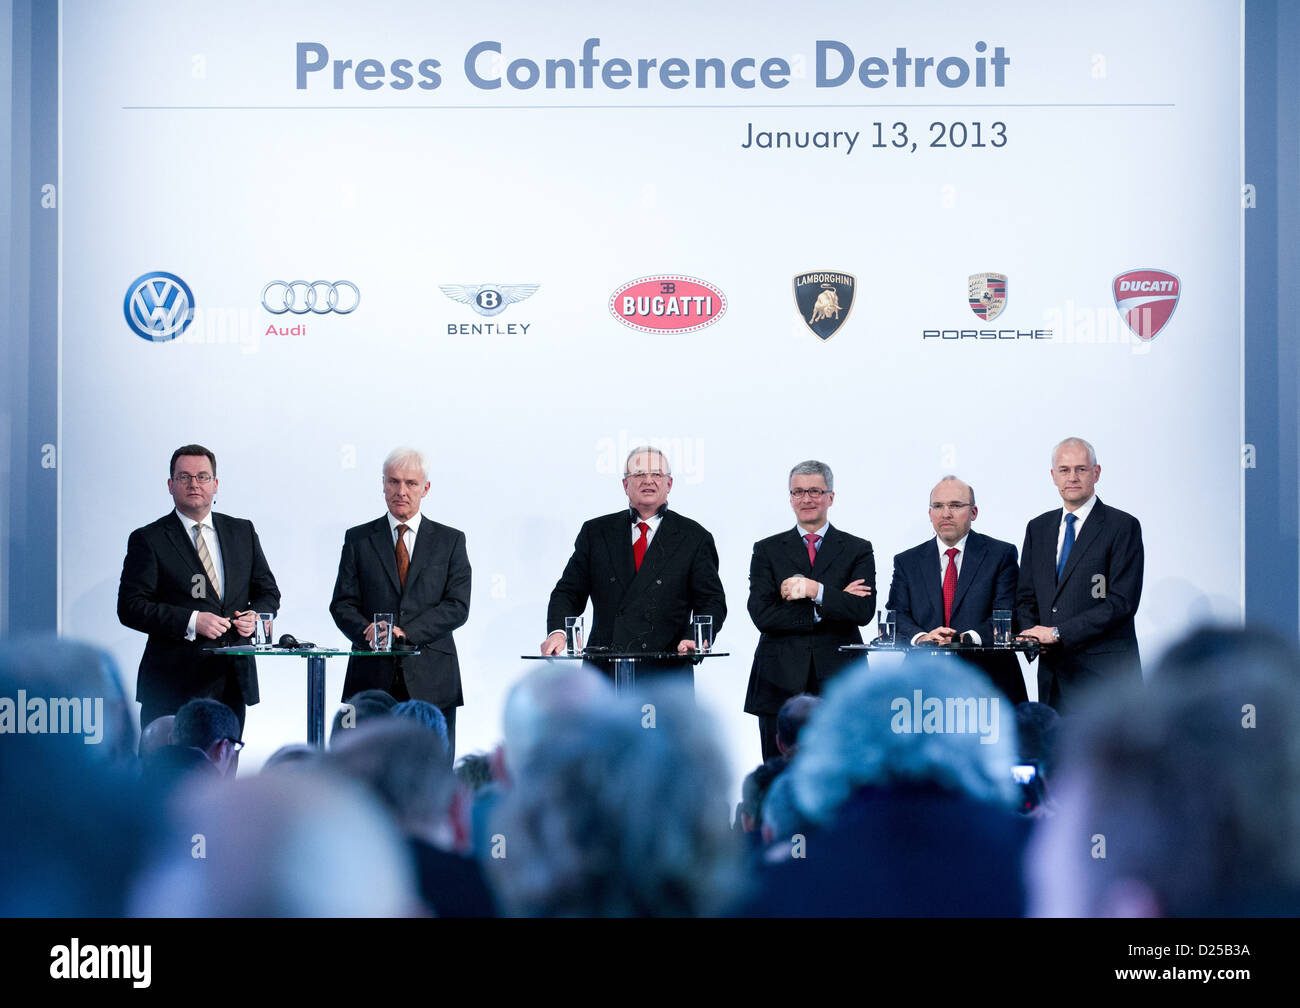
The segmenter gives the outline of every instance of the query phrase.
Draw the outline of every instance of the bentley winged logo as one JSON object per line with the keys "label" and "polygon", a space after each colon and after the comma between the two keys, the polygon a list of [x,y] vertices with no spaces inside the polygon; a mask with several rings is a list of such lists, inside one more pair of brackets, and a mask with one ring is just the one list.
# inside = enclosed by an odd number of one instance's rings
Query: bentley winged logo
{"label": "bentley winged logo", "polygon": [[533,295],[539,288],[541,284],[516,284],[512,285],[487,283],[475,285],[459,285],[451,284],[439,285],[442,292],[452,300],[469,305],[480,315],[490,317],[498,315],[511,305],[524,300]]}

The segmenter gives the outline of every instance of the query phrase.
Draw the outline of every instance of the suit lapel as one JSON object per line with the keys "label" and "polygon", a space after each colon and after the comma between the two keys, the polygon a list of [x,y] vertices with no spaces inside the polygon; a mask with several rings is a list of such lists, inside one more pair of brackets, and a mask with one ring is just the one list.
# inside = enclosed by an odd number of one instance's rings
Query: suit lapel
{"label": "suit lapel", "polygon": [[243,544],[235,533],[229,518],[224,515],[212,513],[213,528],[216,532],[222,557],[221,562],[223,570],[219,572],[223,586],[223,600],[228,600],[232,580],[238,580],[238,572],[251,568],[251,556],[246,557],[243,548]]}
{"label": "suit lapel", "polygon": [[938,548],[938,541],[937,537],[925,545],[920,565],[922,573],[920,583],[924,585],[927,599],[931,607],[935,626],[942,625],[944,612],[942,587],[943,579],[943,569]]}
{"label": "suit lapel", "polygon": [[626,590],[631,584],[636,573],[632,545],[630,511],[626,511],[613,516],[604,529],[604,542],[611,567],[618,581]]}
{"label": "suit lapel", "polygon": [[[668,511],[663,514],[661,522],[648,548],[639,571],[635,571],[634,563],[631,584],[628,594],[629,599],[640,593],[653,581],[680,544],[681,534],[680,526],[672,512]],[[628,538],[628,553],[631,553],[630,519],[629,517]]]}
{"label": "suit lapel", "polygon": [[[403,591],[409,590],[419,574],[428,565],[430,556],[433,551],[433,544],[434,524],[426,517],[421,514],[421,520],[415,540],[414,548],[409,562],[406,585]],[[396,573],[396,559],[394,550],[394,573]]]}
{"label": "suit lapel", "polygon": [[987,549],[981,537],[976,533],[970,532],[967,539],[965,555],[962,559],[953,604],[953,613],[956,613],[969,586],[975,578],[987,554]]}
{"label": "suit lapel", "polygon": [[375,523],[369,535],[368,539],[392,585],[394,592],[400,595],[402,589],[398,576],[396,565],[395,548],[392,532],[386,515]]}
{"label": "suit lapel", "polygon": [[1098,498],[1073,546],[1058,584],[1056,593],[1058,597],[1061,589],[1069,579],[1083,556],[1100,537],[1106,516],[1104,506]]}
{"label": "suit lapel", "polygon": [[[837,555],[842,551],[844,544],[843,535],[832,525],[827,527],[827,532],[818,549],[815,563],[812,568],[815,580],[818,572],[824,573]],[[806,542],[804,542],[805,552],[806,557]]]}
{"label": "suit lapel", "polygon": [[793,528],[783,540],[785,547],[786,554],[792,566],[791,574],[780,574],[781,581],[795,573],[809,578],[813,577],[813,566],[809,563],[807,544],[799,530]]}
{"label": "suit lapel", "polygon": [[1051,594],[1055,595],[1057,582],[1056,574],[1057,539],[1064,509],[1058,509],[1042,519],[1036,531],[1038,536],[1036,548],[1034,576],[1037,584],[1044,584],[1054,586]]}
{"label": "suit lapel", "polygon": [[[179,560],[194,574],[202,574],[205,581],[209,578],[203,568],[203,562],[199,558],[199,551],[194,548],[194,540],[186,535],[185,524],[174,511],[169,515],[170,521],[162,523],[162,527]],[[215,588],[210,582],[207,588]]]}

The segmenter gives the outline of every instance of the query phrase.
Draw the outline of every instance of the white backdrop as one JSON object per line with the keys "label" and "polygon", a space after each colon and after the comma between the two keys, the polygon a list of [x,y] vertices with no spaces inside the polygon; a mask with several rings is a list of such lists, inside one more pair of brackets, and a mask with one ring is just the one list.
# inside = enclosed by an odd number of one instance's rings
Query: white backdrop
{"label": "white backdrop", "polygon": [[[127,533],[168,510],[166,462],[176,445],[197,440],[218,454],[221,512],[253,518],[284,597],[276,632],[341,646],[327,611],[344,528],[382,514],[379,464],[394,445],[412,443],[434,460],[425,514],[465,531],[475,581],[469,623],[457,634],[467,698],[459,721],[460,753],[495,744],[503,696],[544,634],[545,603],[582,520],[623,505],[618,477],[626,449],[647,440],[664,446],[676,471],[670,504],[714,532],[731,613],[717,643],[732,653],[696,674],[700,699],[720,720],[738,775],[758,761],[757,730],[741,706],[756,633],[745,612],[751,543],[792,523],[784,479],[793,462],[818,457],[837,473],[832,522],[874,542],[883,601],[894,554],[928,538],[927,493],[942,473],[957,472],[977,489],[980,531],[1021,545],[1026,520],[1060,503],[1048,475],[1050,446],[1068,434],[1091,439],[1103,465],[1099,496],[1143,521],[1147,572],[1137,628],[1147,657],[1198,618],[1241,616],[1240,15],[1238,3],[1097,3],[1065,14],[1033,4],[779,4],[554,7],[501,3],[100,4],[65,0],[62,66],[61,632],[108,645],[132,687],[143,638],[116,623],[115,597]],[[589,36],[600,59],[785,57],[798,75],[784,88],[647,88],[477,89],[461,64],[474,43],[498,40],[506,57],[578,59]],[[978,40],[1008,55],[1004,87],[815,86],[816,41],[836,40],[865,56],[975,57]],[[608,297],[623,283],[658,272],[699,276],[727,295],[727,314],[698,333],[646,336],[611,318]],[[249,710],[247,766],[304,734],[304,662],[261,662],[262,704]],[[121,309],[128,284],[151,269],[179,274],[195,294],[197,319],[178,340],[150,344],[129,330]],[[339,90],[326,71],[295,87],[297,43],[323,44],[333,60],[440,60],[438,89],[360,89],[349,69]],[[1115,275],[1146,266],[1177,274],[1183,291],[1172,320],[1150,344],[1137,341],[1122,324],[1109,291]],[[351,280],[362,292],[356,313],[307,316],[304,334],[267,334],[301,318],[269,315],[258,301],[269,280]],[[824,344],[803,326],[790,292],[793,277],[816,269],[855,274],[858,291],[847,323]],[[439,284],[540,284],[536,294],[489,320],[443,295]],[[741,148],[752,129],[860,132],[854,150]],[[969,274],[1007,273],[1009,304],[994,324],[980,323],[965,303]],[[1005,147],[930,147],[933,122],[1004,123]],[[930,340],[924,329],[1051,330],[1049,340]],[[875,123],[906,122],[917,149],[872,148]],[[516,330],[449,335],[448,325],[490,322]],[[340,698],[343,662],[329,665],[329,710]]]}

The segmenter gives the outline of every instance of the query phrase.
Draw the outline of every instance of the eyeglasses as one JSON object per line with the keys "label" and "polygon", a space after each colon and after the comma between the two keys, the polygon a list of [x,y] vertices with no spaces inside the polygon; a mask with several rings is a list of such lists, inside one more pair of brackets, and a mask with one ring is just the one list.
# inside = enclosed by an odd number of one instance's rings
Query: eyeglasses
{"label": "eyeglasses", "polygon": [[831,492],[827,490],[816,488],[806,489],[800,488],[790,490],[791,499],[802,500],[805,496],[815,502]]}
{"label": "eyeglasses", "polygon": [[936,503],[930,504],[930,510],[939,513],[947,512],[958,513],[964,509],[971,507],[970,503],[960,502]]}
{"label": "eyeglasses", "polygon": [[639,471],[626,474],[625,478],[637,482],[657,482],[667,478],[671,478],[670,473],[654,472],[645,472]]}
{"label": "eyeglasses", "polygon": [[246,744],[243,740],[233,739],[228,737],[224,740],[230,742],[235,751],[238,752],[244,748]]}
{"label": "eyeglasses", "polygon": [[196,475],[192,475],[188,473],[180,473],[173,476],[174,481],[183,485],[188,485],[192,482],[204,486],[213,481],[214,477],[210,474],[206,473],[201,473]]}

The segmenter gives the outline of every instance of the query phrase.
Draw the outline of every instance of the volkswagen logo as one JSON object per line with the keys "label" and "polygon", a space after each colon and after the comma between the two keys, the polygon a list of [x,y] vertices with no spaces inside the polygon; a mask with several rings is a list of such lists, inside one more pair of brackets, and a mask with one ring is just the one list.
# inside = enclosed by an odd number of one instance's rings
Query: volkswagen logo
{"label": "volkswagen logo", "polygon": [[194,297],[183,279],[169,272],[155,271],[139,276],[128,288],[124,301],[124,313],[129,326],[139,337],[152,342],[164,342],[172,340],[187,328],[194,318]]}
{"label": "volkswagen logo", "polygon": [[272,281],[262,289],[262,303],[265,309],[272,314],[282,314],[288,312],[301,315],[309,312],[322,315],[332,312],[339,314],[349,314],[358,307],[360,298],[358,286],[348,281],[337,281],[332,283],[327,281]]}

